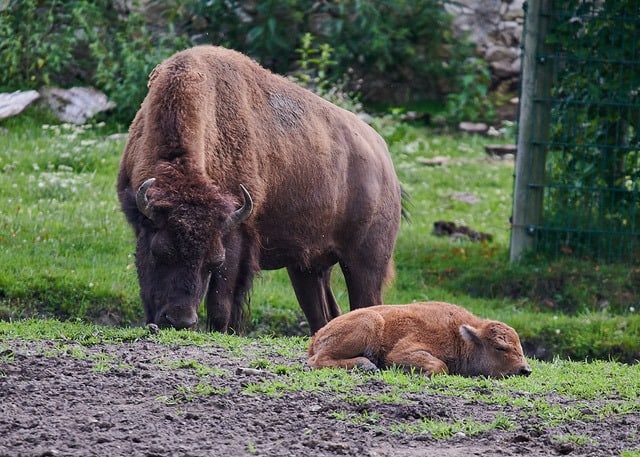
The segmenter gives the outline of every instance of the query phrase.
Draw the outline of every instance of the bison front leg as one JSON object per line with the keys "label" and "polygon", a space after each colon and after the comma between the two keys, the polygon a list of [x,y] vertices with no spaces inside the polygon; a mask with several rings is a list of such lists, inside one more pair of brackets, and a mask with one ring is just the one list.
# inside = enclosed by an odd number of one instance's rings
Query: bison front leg
{"label": "bison front leg", "polygon": [[210,280],[209,287],[205,300],[207,319],[207,329],[213,331],[226,332],[230,329],[234,304],[234,290],[237,277],[237,268],[231,267],[225,265],[213,272]]}
{"label": "bison front leg", "polygon": [[341,314],[340,309],[331,289],[330,285],[331,279],[331,266],[327,267],[321,267],[314,269],[302,270],[295,267],[288,267],[287,270],[299,303],[309,323],[311,336],[331,320]]}
{"label": "bison front leg", "polygon": [[385,360],[385,366],[395,365],[409,369],[416,369],[428,376],[443,373],[448,373],[448,367],[443,361],[433,355],[425,348],[418,345],[413,340],[401,340],[387,354]]}
{"label": "bison front leg", "polygon": [[245,301],[251,286],[254,270],[252,266],[252,253],[246,248],[246,244],[241,243],[238,236],[229,235],[226,241],[226,260],[220,267],[215,269],[212,273],[206,298],[207,324],[209,330],[224,332],[232,331],[239,332],[244,330]]}

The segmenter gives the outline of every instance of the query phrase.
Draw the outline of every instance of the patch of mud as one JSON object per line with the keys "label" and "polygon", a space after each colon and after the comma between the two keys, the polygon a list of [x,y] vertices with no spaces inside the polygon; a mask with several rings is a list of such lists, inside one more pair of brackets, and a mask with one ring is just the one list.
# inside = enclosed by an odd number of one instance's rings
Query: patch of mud
{"label": "patch of mud", "polygon": [[[231,456],[337,456],[403,457],[426,456],[551,456],[555,455],[590,456],[619,456],[622,450],[639,447],[640,414],[630,414],[594,421],[570,421],[553,430],[521,409],[487,404],[425,392],[411,395],[407,404],[368,403],[363,405],[341,400],[338,396],[324,392],[288,392],[278,397],[246,393],[246,385],[265,379],[287,381],[286,375],[248,368],[254,360],[250,354],[235,355],[216,347],[168,347],[145,341],[117,345],[71,346],[61,350],[59,343],[43,342],[4,341],[0,368],[0,456],[189,456],[208,455]],[[436,440],[427,434],[393,433],[393,425],[426,419],[443,420],[452,423],[469,418],[478,423],[491,423],[497,415],[507,415],[517,423],[515,430],[493,430],[469,437],[459,432],[453,438]],[[358,394],[374,397],[389,387],[381,380],[372,380],[359,388]],[[587,444],[557,443],[556,435],[590,437]],[[283,366],[304,363],[303,353],[296,361],[273,354],[269,362]],[[356,423],[348,417],[376,417],[372,423]]]}

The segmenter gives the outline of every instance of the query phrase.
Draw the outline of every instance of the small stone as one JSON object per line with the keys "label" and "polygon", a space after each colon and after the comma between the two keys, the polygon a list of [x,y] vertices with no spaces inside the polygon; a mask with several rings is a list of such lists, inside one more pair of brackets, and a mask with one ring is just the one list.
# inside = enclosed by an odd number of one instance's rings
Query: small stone
{"label": "small stone", "polygon": [[435,156],[437,157],[429,158],[417,158],[417,162],[423,165],[433,167],[440,166],[448,164],[451,160],[451,158],[447,157]]}
{"label": "small stone", "polygon": [[321,410],[322,408],[321,406],[317,404],[312,404],[314,405],[309,406],[309,411],[312,412],[317,412]]}
{"label": "small stone", "polygon": [[460,122],[458,126],[459,130],[469,133],[483,134],[487,132],[488,128],[489,128],[487,124],[483,123]]}

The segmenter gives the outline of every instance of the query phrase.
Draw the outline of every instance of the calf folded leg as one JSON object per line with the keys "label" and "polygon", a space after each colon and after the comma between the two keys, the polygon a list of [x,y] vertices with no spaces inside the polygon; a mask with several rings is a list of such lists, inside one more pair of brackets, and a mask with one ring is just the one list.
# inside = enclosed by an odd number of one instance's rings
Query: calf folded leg
{"label": "calf folded leg", "polygon": [[349,313],[331,322],[331,324],[319,330],[313,338],[309,347],[309,355],[308,364],[314,368],[329,367],[340,367],[350,369],[355,367],[373,371],[378,368],[377,364],[380,352],[379,346],[384,325],[384,319],[378,313],[366,313],[366,309]]}
{"label": "calf folded leg", "polygon": [[443,361],[433,355],[424,347],[417,344],[413,341],[404,339],[398,342],[387,354],[385,360],[385,365],[395,365],[407,368],[414,368],[421,371],[424,374],[428,376],[441,373],[448,373],[448,367]]}

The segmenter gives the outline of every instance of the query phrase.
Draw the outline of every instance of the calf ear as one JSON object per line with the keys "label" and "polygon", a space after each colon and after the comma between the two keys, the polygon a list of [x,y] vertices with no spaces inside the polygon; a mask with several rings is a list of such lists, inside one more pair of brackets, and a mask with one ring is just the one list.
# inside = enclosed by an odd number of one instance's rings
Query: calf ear
{"label": "calf ear", "polygon": [[478,345],[481,345],[481,338],[478,329],[466,324],[464,324],[459,327],[459,332],[463,339],[468,342]]}

